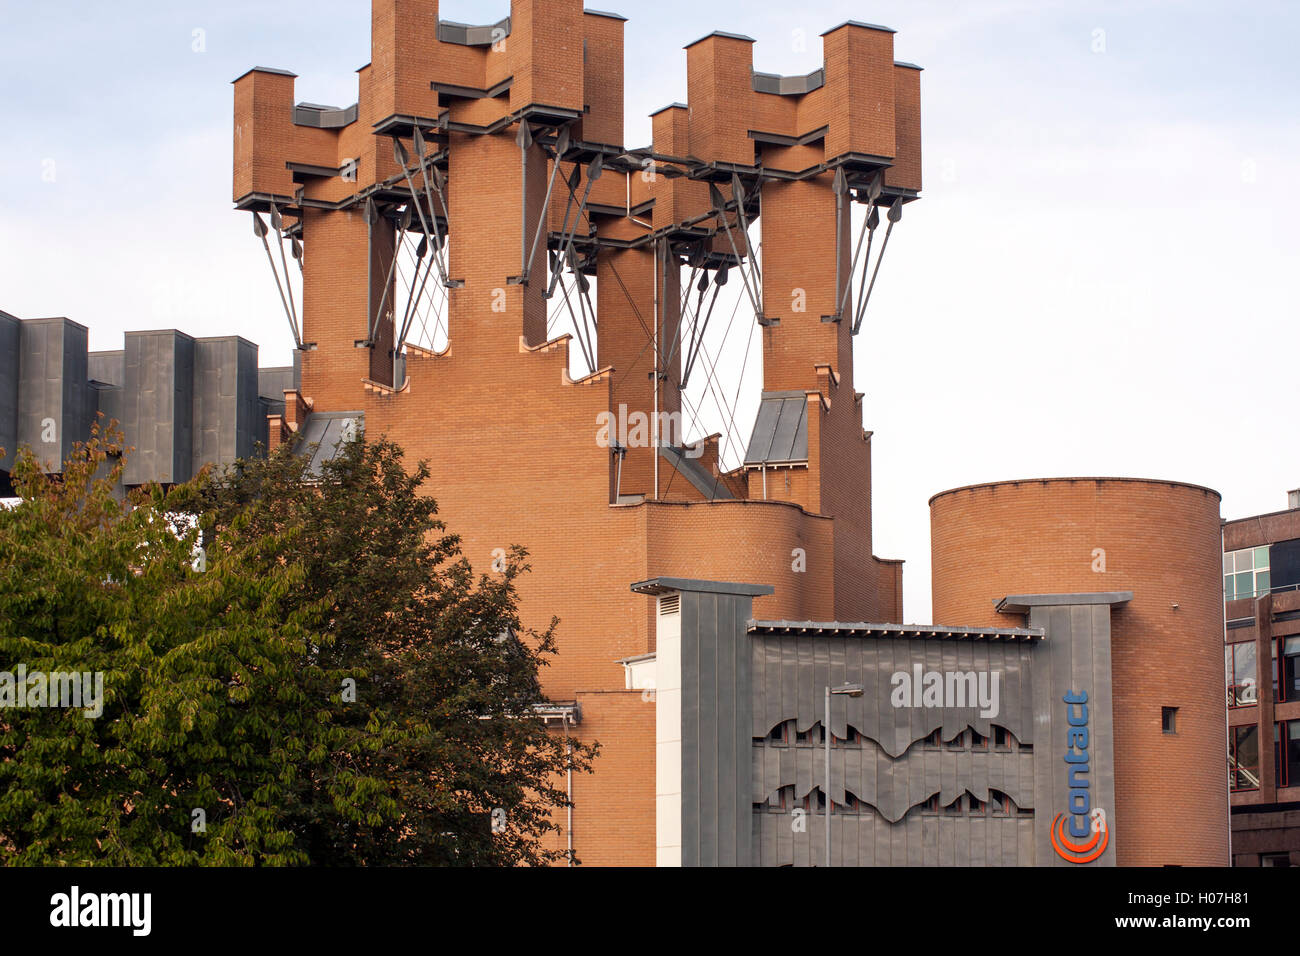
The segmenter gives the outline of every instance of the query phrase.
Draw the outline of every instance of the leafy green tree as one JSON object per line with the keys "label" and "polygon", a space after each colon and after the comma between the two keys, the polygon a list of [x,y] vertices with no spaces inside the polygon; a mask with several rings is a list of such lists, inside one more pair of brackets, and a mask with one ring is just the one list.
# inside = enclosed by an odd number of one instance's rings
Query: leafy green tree
{"label": "leafy green tree", "polygon": [[566,804],[560,776],[568,766],[585,771],[596,751],[547,732],[533,710],[543,700],[536,675],[554,649],[554,623],[542,634],[520,628],[515,581],[527,569],[519,549],[501,576],[476,578],[420,490],[428,470],[404,471],[400,449],[388,442],[348,444],[317,482],[305,481],[305,460],[285,451],[167,491],[155,487],[121,497],[121,435],[95,436],[73,453],[60,476],[45,476],[29,453],[20,453],[13,475],[21,505],[0,512],[0,668],[103,674],[102,714],[88,718],[84,709],[8,708],[0,710],[0,858],[8,863],[211,864],[507,864],[552,862],[562,854],[547,844],[552,812]]}
{"label": "leafy green tree", "polygon": [[300,863],[308,860],[277,807],[277,792],[298,770],[302,746],[322,735],[301,678],[301,664],[321,611],[298,599],[303,570],[279,559],[298,529],[286,528],[280,537],[229,537],[202,573],[195,569],[195,531],[178,522],[174,498],[156,487],[124,498],[119,492],[122,467],[120,434],[102,440],[97,432],[73,451],[60,476],[44,476],[32,455],[20,451],[13,474],[20,505],[0,512],[0,664],[6,672],[102,674],[102,700],[95,709],[27,706],[0,709],[0,853],[7,864],[98,863],[125,865]]}
{"label": "leafy green tree", "polygon": [[[285,451],[241,463],[227,475],[200,488],[193,507],[217,533],[245,521],[245,534],[279,536],[289,527],[303,530],[284,551],[285,560],[304,569],[303,599],[328,608],[315,663],[331,672],[354,676],[356,702],[331,706],[327,720],[347,733],[350,742],[329,752],[326,772],[301,777],[287,805],[300,840],[315,863],[509,864],[554,862],[565,852],[549,845],[545,835],[558,831],[551,814],[567,805],[563,775],[569,767],[586,772],[597,749],[548,731],[534,709],[545,702],[538,673],[555,651],[555,620],[542,632],[524,629],[518,617],[516,581],[527,570],[525,550],[512,548],[501,574],[476,576],[439,517],[435,500],[419,493],[430,474],[424,462],[408,473],[396,443],[363,439],[343,444],[316,481],[305,480],[305,459]],[[352,804],[374,788],[392,803],[380,815],[356,813]]]}

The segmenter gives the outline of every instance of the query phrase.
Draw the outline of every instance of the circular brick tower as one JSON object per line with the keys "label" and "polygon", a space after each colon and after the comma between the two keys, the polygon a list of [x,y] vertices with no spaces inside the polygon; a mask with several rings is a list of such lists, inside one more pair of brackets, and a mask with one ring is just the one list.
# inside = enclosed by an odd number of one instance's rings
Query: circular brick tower
{"label": "circular brick tower", "polygon": [[[997,482],[942,491],[931,499],[933,612],[935,622],[947,625],[1018,625],[1018,616],[997,613],[993,602],[1009,595],[1132,591],[1132,601],[1114,609],[1111,624],[1117,864],[1122,865],[1225,865],[1229,864],[1221,562],[1220,495],[1210,489],[1176,482],[1109,478],[1067,478]],[[1165,731],[1162,708],[1175,707],[1173,733]]]}

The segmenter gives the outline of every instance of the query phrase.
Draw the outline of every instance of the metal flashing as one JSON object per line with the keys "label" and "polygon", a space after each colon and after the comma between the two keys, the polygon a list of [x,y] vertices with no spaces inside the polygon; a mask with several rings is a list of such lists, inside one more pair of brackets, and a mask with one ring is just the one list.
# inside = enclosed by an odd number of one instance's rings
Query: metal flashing
{"label": "metal flashing", "polygon": [[1050,607],[1104,605],[1116,606],[1125,604],[1132,600],[1134,592],[1128,591],[1105,592],[1009,595],[994,601],[996,610],[1002,613],[1027,613],[1031,607]]}
{"label": "metal flashing", "polygon": [[629,588],[636,593],[656,596],[673,592],[686,592],[720,594],[751,597],[771,594],[775,592],[775,588],[768,585],[761,585],[668,577],[660,576],[634,583]]}

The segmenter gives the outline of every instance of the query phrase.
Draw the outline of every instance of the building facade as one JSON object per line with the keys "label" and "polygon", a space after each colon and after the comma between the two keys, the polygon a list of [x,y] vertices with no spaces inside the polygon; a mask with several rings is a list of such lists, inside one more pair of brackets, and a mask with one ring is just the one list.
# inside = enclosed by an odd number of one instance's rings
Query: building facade
{"label": "building facade", "polygon": [[1228,774],[1231,797],[1234,866],[1300,866],[1300,491],[1290,491],[1287,510],[1224,522],[1223,531],[1223,586],[1224,590],[1226,699],[1229,716]]}
{"label": "building facade", "polygon": [[[0,362],[0,445],[32,444],[53,469],[97,409],[119,419],[140,453],[128,483],[183,481],[205,460],[223,465],[263,436],[325,453],[350,434],[386,435],[432,467],[428,489],[474,566],[486,569],[514,543],[531,552],[519,589],[523,621],[541,626],[558,615],[558,659],[543,677],[562,729],[602,745],[594,773],[573,780],[574,810],[557,839],[587,865],[820,864],[817,810],[831,809],[832,863],[1081,865],[1222,864],[1228,860],[1218,494],[1181,483],[1093,479],[1011,482],[945,491],[932,501],[935,627],[901,626],[902,561],[876,556],[872,539],[871,438],[852,363],[880,256],[920,185],[920,68],[894,59],[892,29],[850,20],[823,34],[823,67],[801,77],[755,71],[752,38],[718,31],[685,46],[687,101],[655,112],[651,145],[623,144],[623,16],[583,9],[580,0],[513,0],[508,18],[482,27],[441,20],[437,0],[372,0],[371,61],[358,71],[358,102],[345,108],[295,102],[293,73],[260,66],[235,79],[233,200],[271,264],[296,345],[293,368],[259,370],[250,342],[131,332],[122,352],[87,354],[84,328],[66,320],[0,321],[19,358]],[[761,333],[762,397],[734,469],[721,464],[730,435],[685,441],[689,377],[709,374],[702,341],[720,289],[731,281]],[[892,705],[896,673],[924,686],[928,674],[997,675],[1000,710],[955,703]],[[835,694],[829,726],[818,709],[821,690],[850,684],[859,692]],[[548,318],[563,301],[576,331],[553,337]],[[827,731],[832,744],[830,776],[814,752]],[[49,417],[61,423],[54,439],[39,447]]]}

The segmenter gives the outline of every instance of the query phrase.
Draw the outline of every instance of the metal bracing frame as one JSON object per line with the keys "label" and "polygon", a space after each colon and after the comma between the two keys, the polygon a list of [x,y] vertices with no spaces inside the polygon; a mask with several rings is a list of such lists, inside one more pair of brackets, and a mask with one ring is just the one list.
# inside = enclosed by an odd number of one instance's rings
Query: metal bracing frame
{"label": "metal bracing frame", "polygon": [[[428,218],[421,203],[421,195],[412,178],[408,154],[399,137],[394,136],[394,158],[401,168],[409,189],[412,202],[420,218],[421,225],[427,239],[436,249],[444,245],[439,229],[434,194],[435,189],[444,213],[448,209],[442,172],[433,162],[434,157],[426,156],[424,138],[418,126],[412,128],[413,142],[418,157],[423,183],[423,197],[428,206]],[[452,287],[444,266],[438,261],[440,279],[445,287]]]}
{"label": "metal bracing frame", "polygon": [[[744,200],[743,188],[736,192],[740,187],[740,177],[733,173],[733,198],[729,201],[725,200],[719,188],[714,183],[709,183],[709,191],[713,208],[712,212],[726,234],[739,270],[746,294],[752,305],[755,317],[760,325],[766,324],[762,309],[761,275],[758,270],[757,259],[751,247],[743,208]],[[736,209],[739,228],[743,223],[744,242],[747,255],[742,255],[733,234],[728,212],[732,208]],[[748,260],[749,268],[745,268]]]}
{"label": "metal bracing frame", "polygon": [[[543,236],[547,234],[550,202],[559,170],[561,157],[568,151],[570,140],[569,126],[565,125],[557,131],[555,144],[547,151],[552,155],[553,162],[532,242],[528,240],[526,225],[521,223],[521,259],[520,274],[507,280],[511,284],[528,285],[534,260]],[[522,218],[526,216],[528,205],[528,157],[530,148],[535,141],[530,125],[526,120],[521,120],[516,140],[521,149],[522,176],[521,197]]]}
{"label": "metal bracing frame", "polygon": [[[272,255],[267,237],[269,229],[257,211],[252,212],[255,235],[261,240],[268,259],[294,340],[295,348],[302,349],[304,345],[292,288],[289,281],[289,273],[284,246],[284,238],[283,220],[276,204],[271,202],[269,210],[271,225],[277,236],[281,263],[283,267],[283,282]],[[302,245],[296,237],[291,240],[291,253],[302,271]]]}
{"label": "metal bracing frame", "polygon": [[[603,167],[602,155],[597,153],[588,166],[586,173],[586,182],[581,199],[577,199],[576,188],[580,173],[579,165],[575,164],[572,172],[566,180],[569,195],[566,200],[565,214],[561,224],[561,229],[558,247],[562,257],[568,252],[568,262],[573,262],[572,250],[578,227],[583,216],[588,214],[588,202],[594,182],[600,177]],[[549,299],[553,294],[559,274],[557,270],[552,272],[545,296]],[[574,213],[572,226],[568,225],[570,213],[576,204],[576,209]],[[565,260],[561,259],[558,265],[563,266]],[[559,154],[556,158],[557,167],[559,162]]]}
{"label": "metal bracing frame", "polygon": [[[879,209],[883,185],[883,172],[877,173],[867,185],[852,191],[842,166],[836,170],[833,187],[836,200],[836,312],[832,315],[823,317],[824,321],[840,321],[844,316],[855,274],[858,278],[858,292],[853,311],[851,333],[856,335],[860,329],[894,225],[902,218],[903,196],[896,196],[887,211],[888,226],[874,265],[870,263],[875,232],[880,222]],[[847,276],[842,274],[842,250],[844,217],[848,215],[850,197],[868,207],[855,244]]]}
{"label": "metal bracing frame", "polygon": [[[427,139],[418,124],[411,129],[415,160],[414,164],[400,137],[394,134],[394,159],[400,167],[409,195],[398,223],[398,236],[378,312],[371,320],[368,343],[372,343],[383,315],[388,292],[400,253],[406,245],[406,234],[412,224],[412,210],[419,219],[421,238],[413,250],[414,268],[407,286],[407,300],[400,323],[395,322],[393,351],[394,383],[396,387],[400,361],[417,317],[427,334],[427,312],[434,304],[422,305],[430,276],[436,269],[446,304],[446,290],[460,287],[461,281],[450,279],[446,259],[447,237],[440,227],[438,209],[448,212],[445,176],[436,164],[438,153],[429,154],[426,147]],[[378,218],[372,198],[367,200],[367,221],[372,224]],[[421,182],[418,187],[413,174],[418,168]],[[436,330],[440,316],[434,316]]]}

